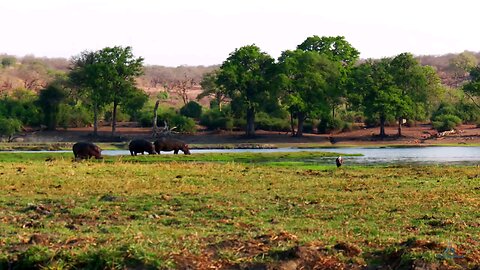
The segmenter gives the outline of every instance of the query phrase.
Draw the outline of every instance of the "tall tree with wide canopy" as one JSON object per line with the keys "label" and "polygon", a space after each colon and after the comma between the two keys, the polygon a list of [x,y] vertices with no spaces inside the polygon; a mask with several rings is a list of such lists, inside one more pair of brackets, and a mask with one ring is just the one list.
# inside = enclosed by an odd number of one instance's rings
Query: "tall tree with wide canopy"
{"label": "tall tree with wide canopy", "polygon": [[304,42],[297,46],[297,49],[305,51],[314,51],[324,55],[331,61],[339,63],[339,75],[334,87],[330,87],[326,96],[327,101],[330,105],[332,112],[332,117],[335,117],[335,109],[342,101],[346,94],[346,85],[348,77],[352,67],[354,66],[359,57],[359,51],[354,48],[343,36],[320,37],[315,35],[307,38]]}
{"label": "tall tree with wide canopy", "polygon": [[114,47],[108,47],[95,52],[85,52],[74,58],[72,61],[73,66],[70,74],[70,78],[73,84],[77,86],[90,100],[94,108],[94,135],[97,135],[97,130],[98,112],[100,108],[109,103],[113,103],[112,122],[112,137],[116,133],[116,123],[117,109],[119,105],[135,95],[134,93],[140,91],[135,85],[135,78],[143,74],[143,58],[134,58],[131,47],[126,47],[116,46]]}
{"label": "tall tree with wide canopy", "polygon": [[390,64],[390,72],[394,79],[395,84],[401,91],[401,96],[404,106],[399,106],[396,113],[396,117],[398,120],[398,136],[402,136],[402,123],[404,118],[415,118],[421,111],[425,111],[429,104],[429,100],[431,97],[430,93],[438,93],[438,89],[440,86],[440,80],[435,78],[432,73],[431,67],[425,66],[421,66],[417,59],[415,59],[411,53],[402,53],[393,58]]}
{"label": "tall tree with wide canopy", "polygon": [[389,119],[396,117],[398,109],[405,107],[407,102],[402,97],[402,91],[398,88],[390,71],[391,59],[386,58],[378,61],[369,60],[354,68],[352,74],[350,84],[351,100],[362,108],[365,115],[371,119],[378,119],[380,123],[380,137],[386,137],[385,128],[385,122]]}
{"label": "tall tree with wide canopy", "polygon": [[93,135],[98,137],[98,117],[99,113],[108,102],[108,90],[103,88],[103,84],[100,83],[105,79],[99,76],[99,71],[102,66],[98,61],[96,52],[89,51],[85,51],[72,58],[69,76],[72,88],[76,91],[77,95],[93,108],[94,115],[93,128]]}
{"label": "tall tree with wide canopy", "polygon": [[274,67],[274,59],[262,51],[255,45],[248,45],[237,49],[229,55],[229,56],[222,64],[218,75],[217,84],[224,88],[229,97],[232,101],[232,109],[238,112],[240,110],[246,112],[246,136],[249,137],[255,136],[255,114],[271,101],[275,99],[275,95],[269,85],[269,79],[272,75],[272,71]]}
{"label": "tall tree with wide canopy", "polygon": [[99,81],[100,87],[106,90],[109,101],[113,102],[112,123],[112,136],[115,136],[116,129],[117,109],[120,104],[124,102],[133,95],[132,93],[140,90],[136,87],[135,78],[143,74],[143,57],[135,58],[133,55],[131,47],[126,47],[116,46],[114,47],[107,47],[97,52],[97,60],[100,66],[98,72],[98,76],[105,79]]}
{"label": "tall tree with wide canopy", "polygon": [[[290,113],[291,117],[292,135],[299,137],[303,135],[303,126],[304,122],[307,118],[316,116],[323,111],[327,111],[330,105],[326,99],[330,92],[329,90],[335,87],[339,76],[339,68],[338,64],[329,60],[326,56],[315,51],[303,51],[298,49],[294,51],[287,51],[283,52],[278,61],[278,70],[277,74],[280,82],[280,87],[283,91],[282,100],[287,109]],[[293,117],[297,116],[297,130],[295,134],[293,126]]]}

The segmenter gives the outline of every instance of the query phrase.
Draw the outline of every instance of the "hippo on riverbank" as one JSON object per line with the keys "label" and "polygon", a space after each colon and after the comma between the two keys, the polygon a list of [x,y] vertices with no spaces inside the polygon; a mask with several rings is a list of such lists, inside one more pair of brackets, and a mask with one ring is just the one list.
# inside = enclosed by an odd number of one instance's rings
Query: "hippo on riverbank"
{"label": "hippo on riverbank", "polygon": [[101,152],[102,150],[96,145],[92,143],[88,142],[78,142],[73,145],[73,152],[76,160],[77,159],[91,159],[89,158],[94,157],[97,159],[102,159]]}
{"label": "hippo on riverbank", "polygon": [[185,155],[189,155],[190,153],[188,145],[184,142],[180,140],[171,138],[162,137],[154,142],[155,150],[159,155],[161,150],[162,151],[174,151],[174,154],[178,154],[179,150],[183,151]]}
{"label": "hippo on riverbank", "polygon": [[144,152],[146,152],[150,154],[156,154],[154,147],[151,142],[148,141],[143,139],[134,139],[136,140],[132,140],[129,144],[129,150],[132,156],[136,156],[138,152],[144,154]]}

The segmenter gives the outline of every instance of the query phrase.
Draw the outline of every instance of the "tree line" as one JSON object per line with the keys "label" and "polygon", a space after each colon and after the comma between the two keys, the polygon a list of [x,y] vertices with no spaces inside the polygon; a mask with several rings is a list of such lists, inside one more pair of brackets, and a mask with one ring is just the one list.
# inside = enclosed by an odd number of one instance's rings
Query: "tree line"
{"label": "tree line", "polygon": [[[48,72],[52,78],[49,82],[44,81],[35,92],[25,88],[1,96],[0,109],[2,127],[0,133],[9,136],[18,131],[22,125],[43,125],[52,130],[59,124],[64,127],[93,123],[94,136],[98,134],[98,122],[102,119],[111,121],[112,135],[116,135],[116,121],[129,119],[151,127],[154,111],[160,102],[170,99],[173,92],[183,97],[182,109],[162,108],[159,123],[167,121],[182,131],[194,131],[196,121],[210,129],[226,129],[243,128],[247,136],[255,136],[255,129],[288,130],[295,136],[302,136],[305,131],[327,132],[354,128],[354,123],[363,122],[370,126],[380,126],[380,137],[386,136],[385,125],[396,123],[401,137],[403,125],[428,120],[439,130],[447,130],[463,122],[479,123],[480,73],[475,55],[467,51],[451,58],[448,69],[453,70],[463,81],[455,88],[444,86],[436,68],[423,64],[409,52],[389,58],[360,60],[358,51],[343,37],[325,37],[311,36],[292,50],[285,50],[278,59],[274,59],[254,44],[235,49],[220,66],[207,68],[193,77],[177,75],[175,80],[167,81],[164,75],[152,77],[151,84],[153,88],[160,84],[164,90],[155,96],[149,95],[138,86],[146,71],[142,57],[134,57],[131,47],[109,47],[96,51],[85,51],[70,59],[67,72]],[[210,97],[210,108],[204,108],[187,97],[188,90],[199,84],[203,91],[196,99]],[[3,57],[1,62],[4,67],[15,65],[15,58]]]}

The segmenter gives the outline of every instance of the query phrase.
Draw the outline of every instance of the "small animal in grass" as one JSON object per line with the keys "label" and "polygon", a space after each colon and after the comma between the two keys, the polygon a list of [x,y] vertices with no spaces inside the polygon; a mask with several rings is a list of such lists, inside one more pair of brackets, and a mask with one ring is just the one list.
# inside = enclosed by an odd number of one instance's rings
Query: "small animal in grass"
{"label": "small animal in grass", "polygon": [[338,167],[342,166],[343,162],[343,158],[340,156],[336,158],[336,166]]}

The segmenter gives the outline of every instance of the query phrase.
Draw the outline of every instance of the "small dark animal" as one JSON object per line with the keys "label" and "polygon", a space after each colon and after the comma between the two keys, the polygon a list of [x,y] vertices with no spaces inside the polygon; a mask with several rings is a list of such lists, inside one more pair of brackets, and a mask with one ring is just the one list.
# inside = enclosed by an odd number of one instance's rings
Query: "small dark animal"
{"label": "small dark animal", "polygon": [[342,166],[343,162],[343,159],[340,155],[337,159],[336,157],[336,166],[338,167]]}
{"label": "small dark animal", "polygon": [[179,150],[183,151],[185,155],[189,155],[190,153],[188,145],[184,142],[183,141],[171,138],[162,137],[154,142],[155,150],[159,155],[161,150],[162,151],[174,151],[174,154],[178,154]]}
{"label": "small dark animal", "polygon": [[132,156],[136,156],[138,152],[139,153],[143,153],[146,152],[150,154],[156,154],[154,147],[152,143],[146,140],[142,139],[135,139],[137,140],[132,140],[129,145],[129,150]]}
{"label": "small dark animal", "polygon": [[94,157],[97,159],[102,159],[101,152],[102,150],[96,145],[92,143],[88,142],[78,142],[73,145],[73,152],[76,160],[77,159],[91,159],[89,158]]}

